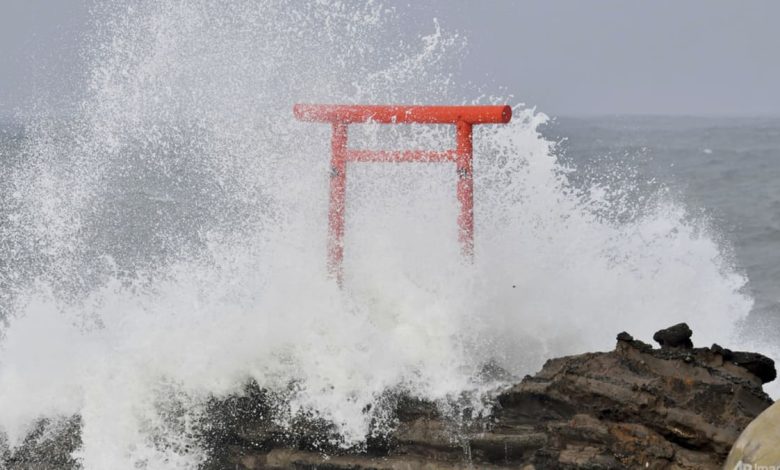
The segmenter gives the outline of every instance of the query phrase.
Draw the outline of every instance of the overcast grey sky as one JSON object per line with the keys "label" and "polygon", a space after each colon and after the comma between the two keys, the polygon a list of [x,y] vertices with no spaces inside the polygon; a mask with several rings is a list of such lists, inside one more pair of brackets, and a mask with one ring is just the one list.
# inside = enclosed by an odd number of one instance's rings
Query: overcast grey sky
{"label": "overcast grey sky", "polygon": [[[515,1],[391,0],[391,4],[411,9],[410,29],[430,30],[432,16],[438,18],[443,27],[460,31],[469,38],[468,53],[464,60],[464,79],[488,84],[490,89],[513,93],[517,99],[553,115],[634,113],[707,115],[714,114],[780,114],[780,0],[519,0]],[[80,69],[77,51],[87,20],[87,0],[0,0],[0,114],[4,114],[36,97],[57,98],[73,91]]]}
{"label": "overcast grey sky", "polygon": [[518,98],[551,114],[633,113],[674,114],[780,114],[780,0],[543,0],[532,1],[435,2],[442,24],[461,30],[468,36],[470,45],[466,63],[469,76],[476,82],[492,81],[513,91]]}
{"label": "overcast grey sky", "polygon": [[11,114],[13,107],[25,106],[35,98],[56,102],[66,100],[62,95],[72,92],[81,68],[78,58],[79,40],[83,35],[87,19],[87,0],[0,0],[0,116]]}

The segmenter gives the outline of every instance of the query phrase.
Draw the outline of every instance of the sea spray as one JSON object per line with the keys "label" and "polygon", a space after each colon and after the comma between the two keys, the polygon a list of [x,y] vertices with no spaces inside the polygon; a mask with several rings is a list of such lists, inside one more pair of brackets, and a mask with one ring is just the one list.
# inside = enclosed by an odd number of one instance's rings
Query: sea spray
{"label": "sea spray", "polygon": [[[539,137],[545,115],[517,106],[511,125],[475,130],[475,261],[469,265],[458,254],[454,168],[446,164],[360,165],[350,166],[344,289],[325,274],[329,128],[295,121],[290,110],[295,102],[395,103],[465,103],[473,97],[458,90],[457,66],[465,41],[430,19],[430,35],[405,37],[404,14],[372,1],[361,7],[333,1],[292,4],[277,1],[108,3],[95,7],[93,36],[85,53],[92,69],[78,113],[66,120],[40,119],[29,128],[19,164],[8,179],[13,203],[3,229],[4,287],[14,308],[0,348],[0,425],[16,446],[38,419],[80,416],[82,445],[76,455],[85,469],[195,468],[206,456],[193,435],[203,406],[211,399],[241,392],[248,381],[285,396],[278,419],[310,411],[336,426],[340,445],[360,445],[374,420],[387,416],[381,402],[393,389],[443,403],[479,396],[478,370],[491,360],[516,376],[533,371],[549,356],[610,347],[616,331],[625,330],[647,338],[657,328],[685,319],[697,333],[696,342],[725,341],[752,304],[740,291],[746,278],[732,269],[708,227],[689,222],[684,208],[660,197],[627,222],[608,219],[609,201],[575,190],[554,155],[554,144]],[[353,145],[449,147],[452,131],[436,127],[363,126]]]}

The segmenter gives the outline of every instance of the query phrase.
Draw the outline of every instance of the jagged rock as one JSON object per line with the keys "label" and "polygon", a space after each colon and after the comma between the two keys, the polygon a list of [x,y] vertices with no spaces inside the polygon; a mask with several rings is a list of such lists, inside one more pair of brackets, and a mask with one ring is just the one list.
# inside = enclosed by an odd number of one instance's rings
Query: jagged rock
{"label": "jagged rock", "polygon": [[633,336],[628,333],[624,331],[620,333],[616,336],[617,341],[631,342],[635,341],[634,340]]}
{"label": "jagged rock", "polygon": [[474,421],[467,425],[451,422],[431,403],[400,398],[395,407],[398,425],[383,441],[382,446],[372,445],[359,451],[330,450],[325,457],[314,449],[289,447],[227,455],[220,465],[237,465],[240,469],[325,468],[335,470],[428,468],[432,469],[499,468],[625,469],[640,468],[716,469],[721,467],[733,443],[743,428],[773,402],[761,389],[762,379],[754,370],[734,361],[733,351],[725,355],[710,348],[685,349],[678,346],[656,349],[624,332],[618,335],[617,349],[610,352],[579,355],[549,360],[539,373],[497,393],[494,398],[494,410],[489,418]]}
{"label": "jagged rock", "polygon": [[662,348],[682,348],[689,349],[693,348],[693,344],[691,340],[692,335],[692,331],[686,323],[679,323],[668,328],[657,331],[653,336],[653,340],[659,343]]}
{"label": "jagged rock", "polygon": [[[290,427],[280,427],[273,419],[275,405],[285,397],[250,386],[244,395],[211,402],[199,438],[212,457],[203,465],[204,470],[311,469],[348,470],[425,468],[430,470],[519,468],[529,470],[553,468],[566,469],[721,469],[732,445],[744,428],[773,402],[762,390],[762,383],[775,373],[773,362],[763,356],[730,351],[714,344],[712,348],[688,348],[676,346],[681,341],[664,339],[666,348],[656,349],[624,332],[619,334],[615,350],[550,359],[537,374],[497,389],[487,400],[493,405],[490,416],[470,419],[467,407],[453,419],[452,407],[441,409],[433,403],[390,393],[378,404],[391,413],[393,426],[383,432],[373,431],[360,448],[342,449],[334,427],[313,413],[294,418]],[[65,460],[48,459],[62,466],[37,467],[20,465],[19,455],[31,455],[30,450],[20,449],[6,455],[1,463],[11,470],[74,468]],[[488,384],[495,380],[515,380],[496,365],[489,365],[479,374]]]}
{"label": "jagged rock", "polygon": [[626,343],[632,347],[644,351],[649,351],[653,349],[651,345],[635,339],[631,335],[626,332],[622,332],[617,335],[617,341]]}
{"label": "jagged rock", "polygon": [[774,363],[774,361],[758,353],[745,352],[741,352],[734,352],[730,359],[733,363],[745,368],[754,374],[762,380],[762,383],[766,383],[774,380],[777,375]]}
{"label": "jagged rock", "polygon": [[748,370],[762,380],[762,383],[770,382],[776,379],[777,374],[774,361],[771,359],[758,353],[738,351],[735,352],[722,347],[717,344],[712,344],[711,351],[722,356],[724,361],[727,361],[744,368]]}

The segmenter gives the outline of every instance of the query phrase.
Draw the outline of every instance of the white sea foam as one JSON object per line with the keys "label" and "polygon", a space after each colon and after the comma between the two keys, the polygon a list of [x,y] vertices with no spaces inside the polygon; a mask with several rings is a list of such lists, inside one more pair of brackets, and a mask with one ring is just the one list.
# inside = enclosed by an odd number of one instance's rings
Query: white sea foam
{"label": "white sea foam", "polygon": [[[517,106],[512,124],[478,128],[475,134],[477,255],[472,266],[458,257],[454,169],[444,164],[350,166],[344,290],[325,275],[325,252],[329,127],[295,122],[290,111],[294,102],[463,103],[454,86],[462,39],[432,23],[430,36],[403,38],[403,14],[374,3],[358,8],[334,0],[291,6],[282,2],[216,2],[202,1],[99,7],[95,14],[96,32],[88,50],[93,68],[79,116],[67,123],[40,120],[24,148],[26,163],[14,176],[17,205],[5,247],[13,264],[16,313],[4,335],[0,360],[0,426],[16,444],[37,418],[81,414],[83,446],[77,454],[86,469],[193,468],[203,457],[202,451],[186,445],[200,402],[239,391],[249,378],[274,391],[297,385],[288,410],[313,409],[337,425],[347,445],[361,442],[373,416],[363,410],[386,391],[401,388],[414,395],[442,401],[479,388],[472,378],[485,361],[494,360],[514,374],[533,372],[549,356],[609,348],[621,329],[647,339],[655,329],[683,320],[692,325],[697,343],[727,342],[752,305],[740,292],[746,278],[731,268],[720,244],[702,223],[691,222],[682,207],[660,197],[645,210],[619,222],[607,215],[623,210],[601,195],[626,188],[594,187],[586,196],[571,188],[548,143],[536,132],[545,115]],[[447,131],[417,127],[398,131],[365,126],[355,143],[441,146]],[[166,408],[183,400],[193,411],[172,424]]]}

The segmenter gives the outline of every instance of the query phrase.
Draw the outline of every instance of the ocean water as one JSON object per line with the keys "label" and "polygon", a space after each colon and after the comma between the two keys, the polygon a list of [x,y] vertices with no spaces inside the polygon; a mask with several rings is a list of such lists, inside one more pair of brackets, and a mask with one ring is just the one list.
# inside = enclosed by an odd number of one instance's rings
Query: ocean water
{"label": "ocean water", "polygon": [[[486,413],[481,397],[496,385],[479,380],[479,371],[490,361],[519,377],[534,371],[549,357],[614,347],[615,333],[625,330],[646,340],[657,329],[685,319],[694,329],[696,344],[718,343],[779,355],[770,334],[773,323],[772,216],[772,160],[778,133],[769,121],[625,120],[555,120],[515,102],[513,122],[502,126],[479,126],[475,132],[475,257],[472,264],[458,255],[454,169],[446,164],[368,164],[349,167],[344,288],[326,274],[329,127],[294,121],[291,110],[295,102],[398,103],[487,103],[477,85],[459,82],[459,59],[468,41],[430,19],[430,32],[409,38],[403,27],[408,12],[373,3],[357,8],[334,0],[306,3],[198,0],[189,2],[98,3],[93,12],[94,31],[86,38],[87,78],[67,117],[44,111],[3,133],[0,155],[0,299],[4,323],[0,343],[0,424],[4,445],[16,446],[38,419],[81,418],[83,444],[75,456],[86,469],[195,469],[207,454],[195,437],[208,399],[239,393],[250,379],[279,396],[274,418],[284,427],[300,413],[315,413],[338,429],[337,445],[360,447],[368,433],[393,424],[383,404],[388,393],[400,392],[435,401],[448,411],[465,405]],[[357,126],[349,141],[356,147],[447,148],[453,140],[452,130],[433,126],[386,127]]]}
{"label": "ocean water", "polygon": [[745,290],[756,302],[744,327],[747,335],[772,341],[780,332],[780,245],[780,118],[770,117],[611,116],[582,118],[557,118],[542,128],[545,137],[560,143],[558,151],[561,161],[575,168],[569,179],[577,187],[588,188],[595,183],[609,181],[613,188],[633,188],[626,192],[621,190],[614,196],[634,199],[660,192],[685,206],[693,218],[706,221],[730,252],[733,266],[748,277]]}

